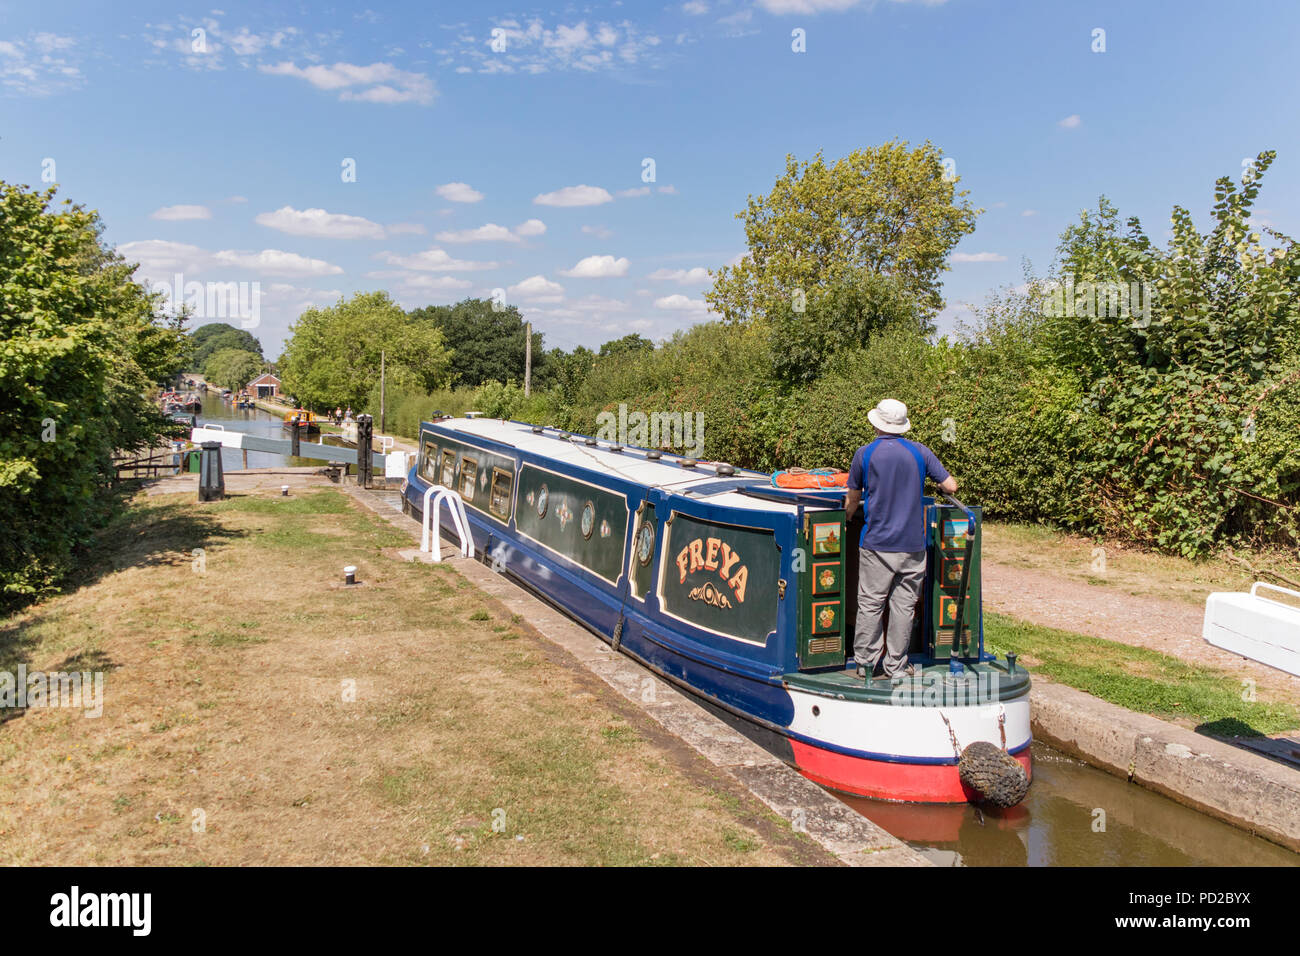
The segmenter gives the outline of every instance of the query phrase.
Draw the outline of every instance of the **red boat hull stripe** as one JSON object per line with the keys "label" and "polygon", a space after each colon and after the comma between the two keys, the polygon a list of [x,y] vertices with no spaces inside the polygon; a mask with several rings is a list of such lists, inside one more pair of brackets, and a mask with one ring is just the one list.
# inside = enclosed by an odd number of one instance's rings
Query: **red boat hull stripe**
{"label": "red boat hull stripe", "polygon": [[[791,744],[797,768],[810,780],[832,789],[854,795],[887,800],[932,803],[962,803],[977,799],[977,794],[960,781],[957,765],[935,765],[880,761],[844,755],[812,746],[792,739]],[[1015,756],[1032,779],[1031,751],[1027,748]]]}

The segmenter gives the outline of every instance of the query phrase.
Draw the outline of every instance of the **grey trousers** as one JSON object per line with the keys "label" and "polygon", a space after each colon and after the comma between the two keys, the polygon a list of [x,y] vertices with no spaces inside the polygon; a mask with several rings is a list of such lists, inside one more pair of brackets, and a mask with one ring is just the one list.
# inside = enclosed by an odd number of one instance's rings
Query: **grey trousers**
{"label": "grey trousers", "polygon": [[[858,583],[858,605],[855,631],[854,656],[856,662],[872,671],[884,652],[884,673],[891,677],[902,671],[905,666],[914,613],[922,593],[926,563],[926,552],[882,552],[861,548]],[[886,604],[889,608],[888,636],[885,640],[883,620]]]}

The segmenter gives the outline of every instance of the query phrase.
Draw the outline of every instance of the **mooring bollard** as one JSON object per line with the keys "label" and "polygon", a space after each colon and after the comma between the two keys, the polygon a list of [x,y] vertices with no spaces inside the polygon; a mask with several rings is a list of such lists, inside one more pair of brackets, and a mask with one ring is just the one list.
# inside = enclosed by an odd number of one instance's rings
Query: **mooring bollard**
{"label": "mooring bollard", "polygon": [[291,436],[291,457],[300,457],[300,429],[301,423],[296,416],[292,419]]}
{"label": "mooring bollard", "polygon": [[356,583],[355,577],[357,569],[355,566],[346,566],[344,569],[345,585],[355,585]]}
{"label": "mooring bollard", "polygon": [[211,441],[201,443],[198,501],[202,502],[222,499],[224,495],[224,474],[221,456],[221,442]]}
{"label": "mooring bollard", "polygon": [[368,414],[362,414],[357,417],[357,484],[363,488],[368,488],[372,476],[373,460],[372,444],[373,440],[373,417]]}
{"label": "mooring bollard", "polygon": [[281,486],[281,496],[288,496],[289,492],[289,488],[290,486],[286,484]]}

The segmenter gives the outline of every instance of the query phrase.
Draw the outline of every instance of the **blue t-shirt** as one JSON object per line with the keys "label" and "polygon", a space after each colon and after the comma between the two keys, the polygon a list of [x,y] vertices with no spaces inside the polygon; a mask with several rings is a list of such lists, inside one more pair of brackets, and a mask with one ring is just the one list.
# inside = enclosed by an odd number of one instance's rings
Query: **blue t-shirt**
{"label": "blue t-shirt", "polygon": [[[894,552],[917,552],[925,549],[925,531],[923,523],[922,495],[925,474],[940,484],[950,475],[928,446],[893,435],[882,435],[871,443],[858,449],[852,460],[847,487],[861,489],[865,520],[859,546],[875,551]],[[866,475],[863,468],[864,457],[868,462]]]}

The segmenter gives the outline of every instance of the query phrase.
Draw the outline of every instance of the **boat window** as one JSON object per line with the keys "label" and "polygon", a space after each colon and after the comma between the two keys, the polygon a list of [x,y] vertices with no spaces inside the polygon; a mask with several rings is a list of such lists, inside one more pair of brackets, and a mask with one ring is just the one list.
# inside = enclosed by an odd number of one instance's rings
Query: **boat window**
{"label": "boat window", "polygon": [[440,484],[448,488],[453,487],[455,475],[455,471],[456,457],[453,451],[444,449],[442,453],[441,471],[442,471]]}
{"label": "boat window", "polygon": [[425,441],[423,448],[422,460],[420,472],[422,477],[430,481],[434,481],[436,476],[437,454],[437,449],[435,444],[430,441]]}
{"label": "boat window", "polygon": [[510,516],[511,502],[511,494],[513,483],[513,474],[504,468],[496,467],[493,471],[493,475],[489,505],[490,510],[499,517],[508,520]]}
{"label": "boat window", "polygon": [[477,461],[467,456],[461,459],[460,496],[466,500],[472,500],[475,493],[475,485],[477,477]]}

